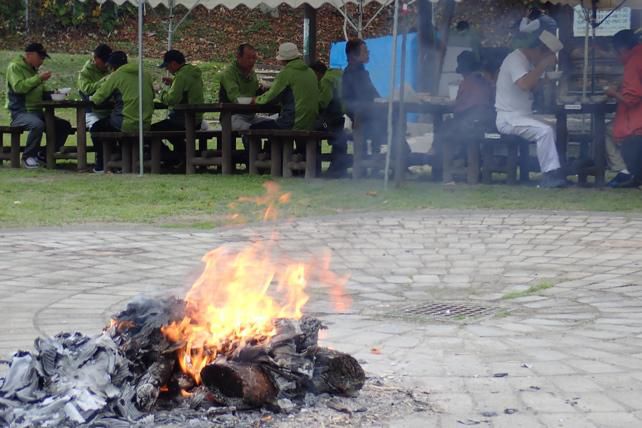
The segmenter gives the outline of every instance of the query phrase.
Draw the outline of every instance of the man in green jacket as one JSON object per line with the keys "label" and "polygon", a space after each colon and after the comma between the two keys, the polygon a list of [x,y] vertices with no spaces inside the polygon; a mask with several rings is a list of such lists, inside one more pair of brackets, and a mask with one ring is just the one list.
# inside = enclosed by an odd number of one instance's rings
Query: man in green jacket
{"label": "man in green jacket", "polygon": [[[128,64],[127,55],[121,51],[115,51],[110,56],[107,63],[113,71],[90,98],[91,103],[99,105],[111,99],[114,103],[114,107],[109,117],[100,120],[93,125],[89,132],[136,132],[139,128],[139,100],[138,75],[139,69],[137,64]],[[145,130],[149,130],[154,109],[154,94],[151,75],[144,70],[143,79],[143,126]],[[102,143],[92,136],[96,153],[96,159],[95,172],[103,172]]]}
{"label": "man in green jacket", "polygon": [[[164,88],[159,95],[160,102],[168,106],[169,111],[168,118],[152,125],[152,131],[180,131],[185,130],[185,117],[183,112],[175,112],[174,107],[180,104],[204,104],[202,72],[198,67],[187,63],[182,52],[175,50],[171,50],[164,54],[163,61],[159,67],[166,68],[175,78],[164,77],[163,82],[170,88]],[[184,138],[175,138],[170,140],[174,148],[174,154],[163,156],[175,160],[185,159],[185,143]],[[196,114],[196,127],[200,129],[203,116],[202,114]]]}
{"label": "man in green jacket", "polygon": [[341,97],[342,70],[338,69],[329,69],[322,61],[318,61],[309,66],[315,73],[319,82],[319,109],[320,111],[316,129],[331,132],[336,135],[329,142],[332,148],[331,155],[331,162],[326,174],[328,177],[337,178],[344,177],[347,173],[347,167],[349,166],[346,161],[347,147],[347,138],[344,131],[345,120]]}
{"label": "man in green jacket", "polygon": [[[109,75],[109,70],[107,62],[113,50],[106,44],[100,44],[94,50],[92,59],[87,60],[79,74],[77,84],[81,98],[84,100],[89,100],[89,97],[94,94],[103,81],[105,77]],[[86,124],[88,130],[99,120],[109,116],[110,110],[99,110],[89,108],[86,113]]]}
{"label": "man in green jacket", "polygon": [[[239,103],[238,97],[253,98],[261,94],[264,91],[260,84],[254,69],[255,64],[257,60],[257,53],[254,47],[250,44],[244,43],[237,48],[235,61],[227,66],[219,75],[219,101],[222,103]],[[247,130],[252,125],[266,120],[266,118],[252,114],[236,114],[232,116],[232,130]]]}
{"label": "man in green jacket", "polygon": [[318,82],[315,74],[303,61],[296,45],[292,43],[283,43],[279,47],[276,59],[283,63],[284,67],[277,76],[273,84],[267,92],[255,99],[255,104],[265,104],[277,102],[282,106],[277,120],[269,120],[252,125],[250,129],[285,129],[308,130],[314,129],[319,110],[319,91]]}
{"label": "man in green jacket", "polygon": [[[45,129],[43,110],[40,104],[43,100],[50,98],[49,93],[45,91],[44,82],[50,79],[52,73],[48,71],[38,73],[38,69],[49,56],[41,43],[31,43],[25,49],[25,53],[13,59],[8,65],[6,77],[6,89],[7,97],[5,106],[11,113],[11,125],[26,128],[29,132],[22,158],[24,167],[29,168],[37,168],[40,162],[46,161],[46,150],[40,147],[43,133]],[[72,132],[71,125],[68,121],[55,117],[55,146],[57,150],[64,146],[67,138]]]}

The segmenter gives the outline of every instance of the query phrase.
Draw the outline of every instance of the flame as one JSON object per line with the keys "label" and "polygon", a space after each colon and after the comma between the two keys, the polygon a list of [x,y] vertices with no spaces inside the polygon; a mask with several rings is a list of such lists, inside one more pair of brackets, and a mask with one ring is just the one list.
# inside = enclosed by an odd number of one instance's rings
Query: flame
{"label": "flame", "polygon": [[[258,241],[238,251],[223,247],[212,250],[203,257],[204,269],[185,297],[186,306],[185,317],[162,328],[163,334],[172,342],[182,344],[178,352],[178,361],[182,371],[192,377],[197,384],[201,383],[200,372],[207,365],[220,358],[230,358],[247,344],[256,345],[266,344],[276,333],[274,321],[279,318],[300,319],[303,314],[303,308],[309,299],[306,288],[312,283],[328,287],[334,303],[339,310],[344,310],[351,304],[343,289],[348,277],[334,274],[330,269],[330,256],[328,252],[317,259],[305,262],[291,260],[278,254],[269,242]],[[277,203],[286,203],[290,194],[280,194],[276,183],[266,183],[267,194],[258,200],[266,206],[265,219],[273,219],[277,211],[275,207]]]}

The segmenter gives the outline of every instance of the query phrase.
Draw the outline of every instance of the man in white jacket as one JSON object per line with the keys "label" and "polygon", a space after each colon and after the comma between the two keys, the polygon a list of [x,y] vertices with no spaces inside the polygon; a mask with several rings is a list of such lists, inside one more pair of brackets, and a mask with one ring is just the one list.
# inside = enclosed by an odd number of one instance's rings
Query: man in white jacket
{"label": "man in white jacket", "polygon": [[532,109],[533,99],[533,92],[539,83],[547,68],[552,67],[556,62],[556,55],[563,47],[562,43],[550,32],[545,31],[531,43],[529,47],[517,49],[507,56],[500,68],[496,86],[496,104],[497,116],[496,125],[500,133],[510,135],[517,135],[527,140],[536,142],[538,159],[543,176],[541,183],[541,187],[563,187],[566,183],[556,147],[555,132],[551,126],[534,117]]}

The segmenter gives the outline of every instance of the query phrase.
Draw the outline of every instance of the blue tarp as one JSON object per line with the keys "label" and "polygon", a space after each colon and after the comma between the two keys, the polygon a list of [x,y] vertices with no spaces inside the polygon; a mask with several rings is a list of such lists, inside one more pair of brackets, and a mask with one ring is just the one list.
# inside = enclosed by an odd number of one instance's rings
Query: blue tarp
{"label": "blue tarp", "polygon": [[[392,36],[378,37],[365,40],[370,53],[370,60],[366,67],[370,74],[372,81],[382,97],[387,97],[390,93],[390,62],[392,59]],[[416,33],[409,33],[408,36],[406,50],[406,58],[405,83],[416,89],[417,75],[418,42]],[[347,65],[347,59],[345,53],[345,49],[346,41],[341,42],[336,42],[331,45],[330,56],[330,67],[344,69]],[[399,86],[400,79],[401,57],[401,49],[402,37],[399,35],[397,46],[397,61],[396,82],[395,87]]]}

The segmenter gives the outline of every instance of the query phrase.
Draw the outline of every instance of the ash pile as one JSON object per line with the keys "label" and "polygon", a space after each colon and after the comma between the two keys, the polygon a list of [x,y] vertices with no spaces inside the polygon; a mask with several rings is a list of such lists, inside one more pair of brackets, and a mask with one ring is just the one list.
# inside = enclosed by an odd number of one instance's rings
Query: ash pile
{"label": "ash pile", "polygon": [[0,379],[0,425],[15,427],[45,427],[78,426],[107,427],[156,425],[185,421],[192,417],[206,418],[209,422],[226,421],[229,427],[239,424],[246,413],[259,411],[263,414],[295,411],[310,404],[319,396],[355,396],[364,385],[366,375],[359,363],[350,355],[318,346],[318,334],[323,325],[318,319],[305,316],[298,320],[274,319],[275,335],[260,343],[250,340],[239,346],[231,346],[224,354],[220,353],[202,368],[198,376],[189,375],[181,367],[179,351],[186,344],[169,340],[162,330],[165,326],[185,319],[185,301],[174,298],[161,299],[138,299],[130,302],[125,310],[115,316],[101,334],[91,337],[78,333],[61,333],[52,338],[36,338],[34,352],[19,351],[12,356],[5,377]]}

